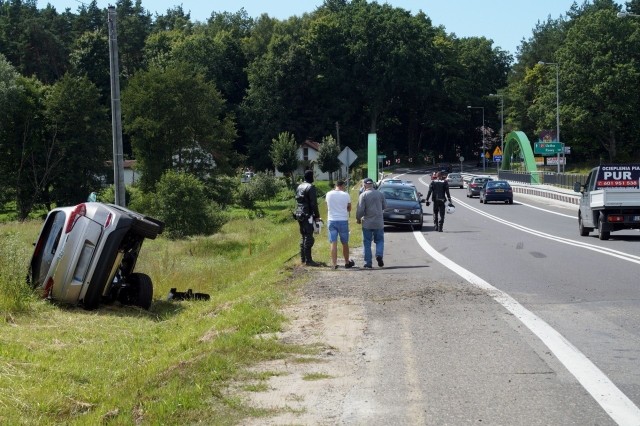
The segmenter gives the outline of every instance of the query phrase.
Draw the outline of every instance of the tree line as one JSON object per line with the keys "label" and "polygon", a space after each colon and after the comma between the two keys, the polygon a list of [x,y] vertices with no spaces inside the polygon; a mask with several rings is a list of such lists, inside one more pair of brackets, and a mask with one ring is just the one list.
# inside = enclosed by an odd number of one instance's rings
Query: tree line
{"label": "tree line", "polygon": [[[123,132],[126,156],[137,159],[142,192],[152,193],[166,171],[190,173],[207,186],[215,186],[240,167],[249,166],[256,170],[273,170],[275,163],[284,159],[276,141],[330,140],[353,149],[361,159],[366,157],[367,133],[377,132],[380,152],[420,164],[476,157],[483,150],[500,144],[500,130],[523,130],[533,142],[542,130],[556,128],[556,82],[559,94],[562,142],[572,147],[571,161],[627,161],[637,157],[639,137],[640,18],[616,18],[621,7],[611,0],[595,0],[573,5],[564,16],[538,23],[528,40],[523,40],[515,58],[483,36],[458,38],[424,14],[365,0],[327,0],[313,12],[280,20],[264,15],[253,19],[242,9],[235,12],[212,12],[206,22],[194,21],[179,5],[153,17],[139,1],[121,0],[116,2]],[[26,217],[34,207],[76,203],[85,199],[88,193],[113,180],[108,163],[112,150],[107,12],[94,2],[60,12],[49,5],[39,10],[36,0],[0,0],[0,175],[0,202],[15,201],[20,217]],[[640,13],[640,0],[626,2],[625,11]],[[485,123],[477,110],[467,106],[484,107]]]}

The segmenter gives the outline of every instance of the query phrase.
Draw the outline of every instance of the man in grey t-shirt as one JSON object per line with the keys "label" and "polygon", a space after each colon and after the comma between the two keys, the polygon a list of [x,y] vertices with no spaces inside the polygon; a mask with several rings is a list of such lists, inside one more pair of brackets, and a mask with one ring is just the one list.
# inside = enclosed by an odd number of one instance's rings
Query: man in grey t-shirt
{"label": "man in grey t-shirt", "polygon": [[383,194],[373,188],[374,181],[370,178],[366,178],[363,182],[364,186],[364,191],[360,194],[356,211],[356,219],[358,224],[362,224],[364,259],[364,268],[372,268],[372,240],[375,244],[375,253],[377,262],[379,267],[384,267],[383,257],[384,249],[384,224],[383,213],[387,205]]}

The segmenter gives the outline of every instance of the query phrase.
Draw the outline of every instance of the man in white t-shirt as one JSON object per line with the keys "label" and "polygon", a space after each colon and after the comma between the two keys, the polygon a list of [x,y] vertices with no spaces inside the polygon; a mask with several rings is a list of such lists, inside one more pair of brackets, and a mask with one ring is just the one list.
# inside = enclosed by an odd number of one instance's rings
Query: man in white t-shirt
{"label": "man in white t-shirt", "polygon": [[348,221],[351,209],[351,202],[349,194],[344,191],[345,182],[342,180],[338,180],[334,189],[330,191],[326,194],[326,200],[328,211],[328,229],[329,241],[331,245],[331,257],[333,269],[337,269],[337,243],[339,237],[342,246],[345,263],[345,268],[350,268],[355,265],[354,261],[349,259],[349,247],[348,243],[349,237],[349,226]]}

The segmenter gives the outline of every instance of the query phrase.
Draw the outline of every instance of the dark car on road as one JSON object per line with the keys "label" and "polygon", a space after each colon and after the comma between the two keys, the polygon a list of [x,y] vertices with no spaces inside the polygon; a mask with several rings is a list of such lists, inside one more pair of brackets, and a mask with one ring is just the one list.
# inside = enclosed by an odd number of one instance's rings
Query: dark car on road
{"label": "dark car on road", "polygon": [[509,204],[513,204],[513,193],[512,188],[508,182],[503,180],[491,180],[486,182],[480,191],[479,199],[481,203],[487,203],[493,201],[501,201]]}
{"label": "dark car on road", "polygon": [[423,225],[423,212],[422,205],[424,201],[414,185],[405,183],[383,184],[377,189],[385,196],[387,207],[383,213],[385,225],[402,226],[409,227],[415,230],[421,230]]}
{"label": "dark car on road", "polygon": [[151,278],[147,275],[134,270],[144,239],[154,239],[162,232],[164,224],[160,221],[116,205],[97,202],[87,202],[72,206],[55,208],[48,213],[35,244],[27,278],[28,283],[45,298],[62,303],[82,306],[86,309],[94,309],[101,303],[115,301],[148,309],[152,303],[153,291]]}
{"label": "dark car on road", "polygon": [[466,195],[468,199],[475,196],[479,196],[481,188],[483,187],[484,183],[493,179],[488,176],[473,176],[467,184],[467,191]]}

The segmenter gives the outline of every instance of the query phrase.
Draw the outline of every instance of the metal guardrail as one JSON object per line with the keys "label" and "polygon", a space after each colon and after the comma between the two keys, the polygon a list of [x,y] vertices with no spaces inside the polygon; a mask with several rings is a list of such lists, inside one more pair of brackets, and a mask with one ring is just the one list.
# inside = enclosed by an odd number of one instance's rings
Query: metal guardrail
{"label": "metal guardrail", "polygon": [[557,186],[559,187],[572,189],[575,182],[586,182],[587,175],[546,172],[523,172],[499,170],[498,173],[498,177],[502,179],[529,184],[541,184]]}

